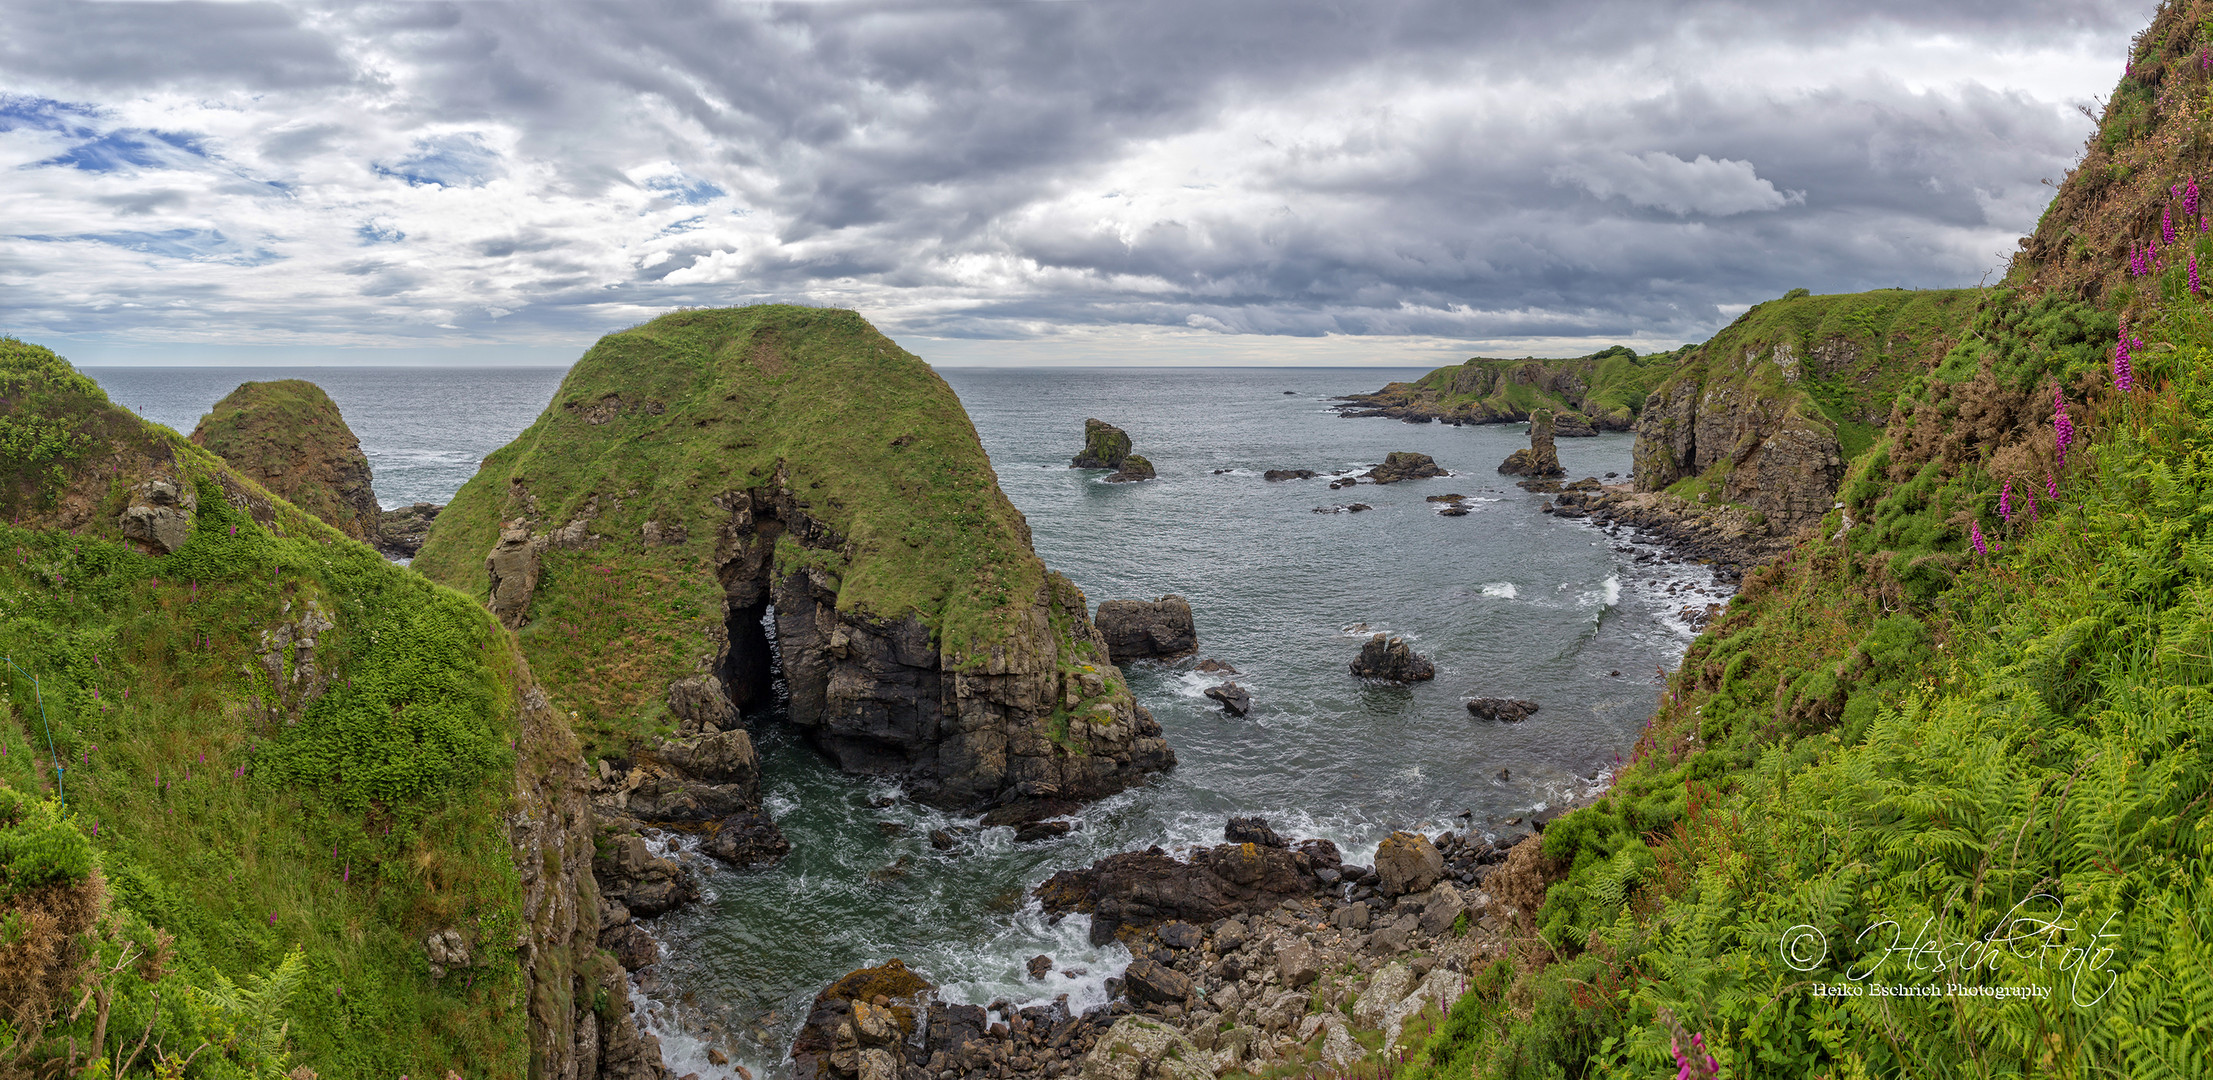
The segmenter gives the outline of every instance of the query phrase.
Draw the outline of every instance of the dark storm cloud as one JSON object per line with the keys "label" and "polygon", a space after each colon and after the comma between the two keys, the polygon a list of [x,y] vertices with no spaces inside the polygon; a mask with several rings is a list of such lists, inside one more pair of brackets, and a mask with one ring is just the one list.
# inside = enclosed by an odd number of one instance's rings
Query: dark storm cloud
{"label": "dark storm cloud", "polygon": [[[0,49],[0,119],[51,141],[30,164],[106,172],[168,170],[215,152],[271,191],[234,194],[238,214],[285,215],[272,243],[215,252],[206,237],[245,235],[241,221],[208,217],[126,235],[87,221],[39,225],[42,248],[64,238],[245,266],[270,249],[286,252],[285,281],[318,297],[312,316],[266,305],[270,329],[334,332],[335,321],[405,318],[400,296],[431,322],[554,333],[605,328],[656,308],[780,297],[855,304],[907,332],[991,338],[1058,325],[1132,325],[1267,334],[1410,334],[1449,337],[1703,337],[1736,306],[1787,290],[1971,283],[2034,218],[2088,129],[2064,98],[2109,82],[2148,3],[1755,3],[1161,2],[763,5],[546,1],[306,8],[250,4],[0,4],[14,31]],[[168,181],[163,193],[45,191],[53,212],[207,213],[223,192],[185,193]],[[250,119],[220,131],[119,114],[133,94],[212,99]],[[2047,80],[2006,68],[2012,55],[2070,68]],[[361,274],[365,243],[407,269]],[[36,251],[14,250],[2,266],[36,265]]]}

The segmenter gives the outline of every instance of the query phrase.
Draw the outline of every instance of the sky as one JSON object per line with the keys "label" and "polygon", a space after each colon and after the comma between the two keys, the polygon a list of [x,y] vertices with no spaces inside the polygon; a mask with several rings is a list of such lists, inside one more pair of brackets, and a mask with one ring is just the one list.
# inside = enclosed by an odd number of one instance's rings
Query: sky
{"label": "sky", "polygon": [[567,363],[596,338],[676,308],[778,302],[855,308],[914,353],[939,364],[1437,364],[1472,355],[1578,355],[1618,342],[1649,351],[1704,339],[1750,305],[1800,286],[1817,292],[1963,286],[1994,278],[2075,160],[2152,4],[2142,0],[1497,3],[1448,0],[731,3],[697,0],[317,4],[0,0],[0,330],[86,363]]}

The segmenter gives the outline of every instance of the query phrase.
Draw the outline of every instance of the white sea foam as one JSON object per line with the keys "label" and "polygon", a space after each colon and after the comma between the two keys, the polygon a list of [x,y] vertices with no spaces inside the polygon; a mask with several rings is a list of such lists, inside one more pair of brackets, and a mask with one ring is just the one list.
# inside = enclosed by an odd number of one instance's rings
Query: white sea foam
{"label": "white sea foam", "polygon": [[1480,590],[1482,595],[1490,597],[1508,599],[1517,599],[1519,595],[1517,587],[1512,582],[1493,582],[1484,584]]}

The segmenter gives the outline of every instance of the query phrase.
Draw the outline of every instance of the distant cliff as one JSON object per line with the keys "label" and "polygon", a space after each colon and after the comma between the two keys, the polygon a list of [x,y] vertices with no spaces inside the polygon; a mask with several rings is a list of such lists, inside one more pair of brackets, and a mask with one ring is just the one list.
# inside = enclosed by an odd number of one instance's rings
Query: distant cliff
{"label": "distant cliff", "polygon": [[1453,424],[1488,424],[1526,421],[1536,409],[1552,409],[1561,435],[1587,435],[1600,430],[1629,431],[1650,390],[1672,371],[1679,353],[1663,353],[1642,357],[1622,345],[1579,358],[1510,360],[1478,358],[1434,370],[1411,383],[1391,383],[1375,393],[1343,397],[1342,414],[1349,417],[1386,417],[1417,421],[1433,420]]}
{"label": "distant cliff", "polygon": [[1888,420],[1899,389],[1942,359],[1972,319],[1981,290],[1887,290],[1811,297],[1802,291],[1754,307],[1710,340],[1686,352],[1680,364],[1648,398],[1635,424],[1634,477],[1637,491],[1672,490],[1689,498],[1739,504],[1764,514],[1771,529],[1787,533],[1811,526],[1830,509],[1847,461],[1872,445]]}
{"label": "distant cliff", "polygon": [[953,807],[1092,799],[1124,789],[1174,761],[1156,723],[1134,700],[1087,615],[1083,594],[1037,559],[1024,518],[1006,498],[957,396],[931,369],[850,311],[767,306],[679,312],[601,340],[573,367],[548,410],[514,442],[494,453],[437,519],[413,566],[479,598],[517,632],[526,654],[600,756],[624,756],[674,732],[735,728],[741,710],[765,707],[778,665],[789,691],[789,717],[848,772],[903,777],[918,799]]}

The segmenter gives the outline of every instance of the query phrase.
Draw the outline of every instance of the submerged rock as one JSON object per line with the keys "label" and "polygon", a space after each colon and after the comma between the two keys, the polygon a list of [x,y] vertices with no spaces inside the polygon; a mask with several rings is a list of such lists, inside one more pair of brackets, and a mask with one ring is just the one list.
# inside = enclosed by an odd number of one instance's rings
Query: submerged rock
{"label": "submerged rock", "polygon": [[1188,655],[1196,651],[1198,642],[1192,609],[1183,596],[1170,594],[1153,601],[1111,600],[1100,602],[1094,621],[1106,645],[1108,656],[1116,665],[1140,659],[1170,659]]}
{"label": "submerged rock", "polygon": [[1272,482],[1278,482],[1303,479],[1310,479],[1318,476],[1317,471],[1306,469],[1271,469],[1264,472],[1264,480]]}
{"label": "submerged rock", "polygon": [[1195,671],[1202,673],[1233,675],[1241,674],[1238,669],[1216,658],[1209,657],[1201,661],[1194,667]]}
{"label": "submerged rock", "polygon": [[1105,478],[1108,483],[1134,482],[1152,479],[1156,477],[1155,469],[1148,459],[1140,455],[1131,454],[1124,458],[1117,471]]}
{"label": "submerged rock", "polygon": [[1217,686],[1205,688],[1202,692],[1205,696],[1222,704],[1226,711],[1237,716],[1244,716],[1249,713],[1251,706],[1251,697],[1248,691],[1234,682],[1228,682]]}
{"label": "submerged rock", "polygon": [[1362,476],[1378,484],[1388,484],[1406,480],[1448,475],[1447,471],[1433,461],[1429,455],[1410,452],[1390,452],[1384,462]]}
{"label": "submerged rock", "polygon": [[1558,461],[1554,439],[1554,418],[1551,411],[1540,409],[1530,414],[1530,448],[1514,451],[1498,468],[1499,474],[1540,478],[1564,476],[1565,471]]}
{"label": "submerged rock", "polygon": [[1507,722],[1520,722],[1539,710],[1539,703],[1524,700],[1495,698],[1477,698],[1467,702],[1466,706],[1470,714],[1483,719]]}
{"label": "submerged rock", "polygon": [[1351,672],[1358,677],[1403,682],[1424,681],[1435,677],[1435,669],[1431,662],[1415,653],[1404,639],[1376,633],[1363,645],[1360,655],[1351,663]]}

